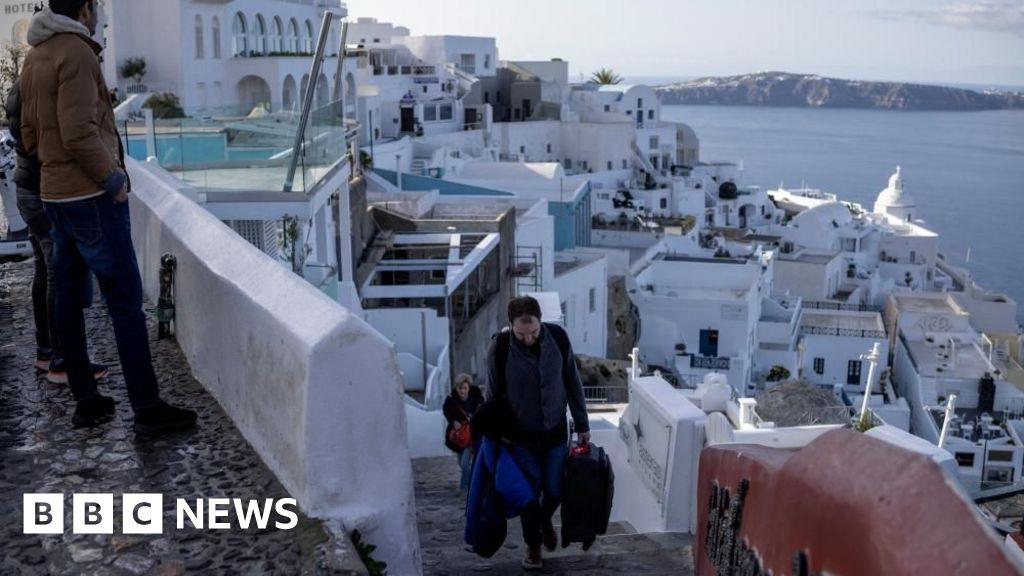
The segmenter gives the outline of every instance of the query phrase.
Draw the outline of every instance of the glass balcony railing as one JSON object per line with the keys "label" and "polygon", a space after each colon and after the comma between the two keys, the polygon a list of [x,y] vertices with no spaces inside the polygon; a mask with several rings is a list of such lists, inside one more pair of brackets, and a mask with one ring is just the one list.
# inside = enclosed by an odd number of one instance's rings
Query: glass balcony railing
{"label": "glass balcony railing", "polygon": [[[156,119],[149,125],[140,113],[117,124],[128,155],[143,162],[152,155],[163,168],[202,192],[284,192],[301,115],[296,111],[267,111],[263,105],[196,111],[184,111],[184,118]],[[310,192],[348,154],[348,144],[355,138],[357,126],[354,121],[345,119],[340,100],[320,106],[311,111],[302,142],[291,192]]]}

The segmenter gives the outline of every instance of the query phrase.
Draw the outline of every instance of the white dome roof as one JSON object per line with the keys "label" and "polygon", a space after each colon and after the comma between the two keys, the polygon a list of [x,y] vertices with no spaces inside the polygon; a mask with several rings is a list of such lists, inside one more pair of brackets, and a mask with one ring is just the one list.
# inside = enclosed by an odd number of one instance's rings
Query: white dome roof
{"label": "white dome roof", "polygon": [[840,202],[832,201],[815,206],[800,213],[792,219],[791,224],[797,227],[823,231],[828,231],[852,221],[852,215],[849,208]]}
{"label": "white dome roof", "polygon": [[849,208],[840,202],[832,201],[815,206],[800,213],[791,220],[789,226],[794,230],[788,235],[789,239],[802,246],[813,249],[831,249],[835,240],[837,229],[851,222],[853,218]]}
{"label": "white dome roof", "polygon": [[876,200],[874,207],[874,212],[882,214],[887,212],[887,208],[908,208],[915,207],[916,204],[912,196],[904,192],[903,182],[901,176],[901,170],[898,165],[896,171],[890,178],[888,187],[881,191]]}

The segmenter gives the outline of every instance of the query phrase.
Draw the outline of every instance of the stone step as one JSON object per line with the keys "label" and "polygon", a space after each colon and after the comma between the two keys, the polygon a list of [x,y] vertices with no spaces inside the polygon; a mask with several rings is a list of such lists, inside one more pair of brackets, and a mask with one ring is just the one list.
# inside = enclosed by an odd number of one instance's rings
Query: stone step
{"label": "stone step", "polygon": [[[417,517],[425,575],[440,576],[483,573],[496,574],[522,574],[520,563],[525,553],[519,519],[509,519],[507,536],[504,546],[490,559],[477,557],[463,542],[465,493],[458,490],[458,468],[453,457],[413,460],[417,506]],[[611,522],[606,535],[601,536],[586,553],[579,543],[545,554],[546,562],[545,573],[601,575],[606,574],[662,574],[687,575],[693,573],[692,536],[684,534],[638,534],[630,524],[623,522]],[[560,526],[560,516],[556,513],[553,522],[558,533]]]}

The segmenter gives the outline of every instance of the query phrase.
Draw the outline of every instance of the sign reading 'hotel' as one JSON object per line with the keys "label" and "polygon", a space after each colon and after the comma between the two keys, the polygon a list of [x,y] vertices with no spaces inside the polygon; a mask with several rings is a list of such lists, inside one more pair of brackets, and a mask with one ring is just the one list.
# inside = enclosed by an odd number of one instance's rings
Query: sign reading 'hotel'
{"label": "sign reading 'hotel'", "polygon": [[40,4],[31,2],[11,2],[3,4],[3,13],[8,15],[15,14],[26,14],[30,15],[33,14],[36,8]]}

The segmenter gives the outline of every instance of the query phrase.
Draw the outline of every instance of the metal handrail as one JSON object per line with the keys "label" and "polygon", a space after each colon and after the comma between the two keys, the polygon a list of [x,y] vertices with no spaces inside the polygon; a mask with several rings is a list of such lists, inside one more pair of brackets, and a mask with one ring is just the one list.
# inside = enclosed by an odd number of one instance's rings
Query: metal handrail
{"label": "metal handrail", "polygon": [[[318,40],[316,52],[311,67],[309,79],[311,85],[307,87],[300,118],[292,150],[300,152],[292,154],[283,190],[285,192],[292,192],[295,174],[300,156],[303,155],[306,128],[313,103],[316,87],[323,61],[332,21],[337,15],[330,11],[325,11]],[[340,56],[339,60],[344,62],[347,26],[343,26],[342,31]]]}

